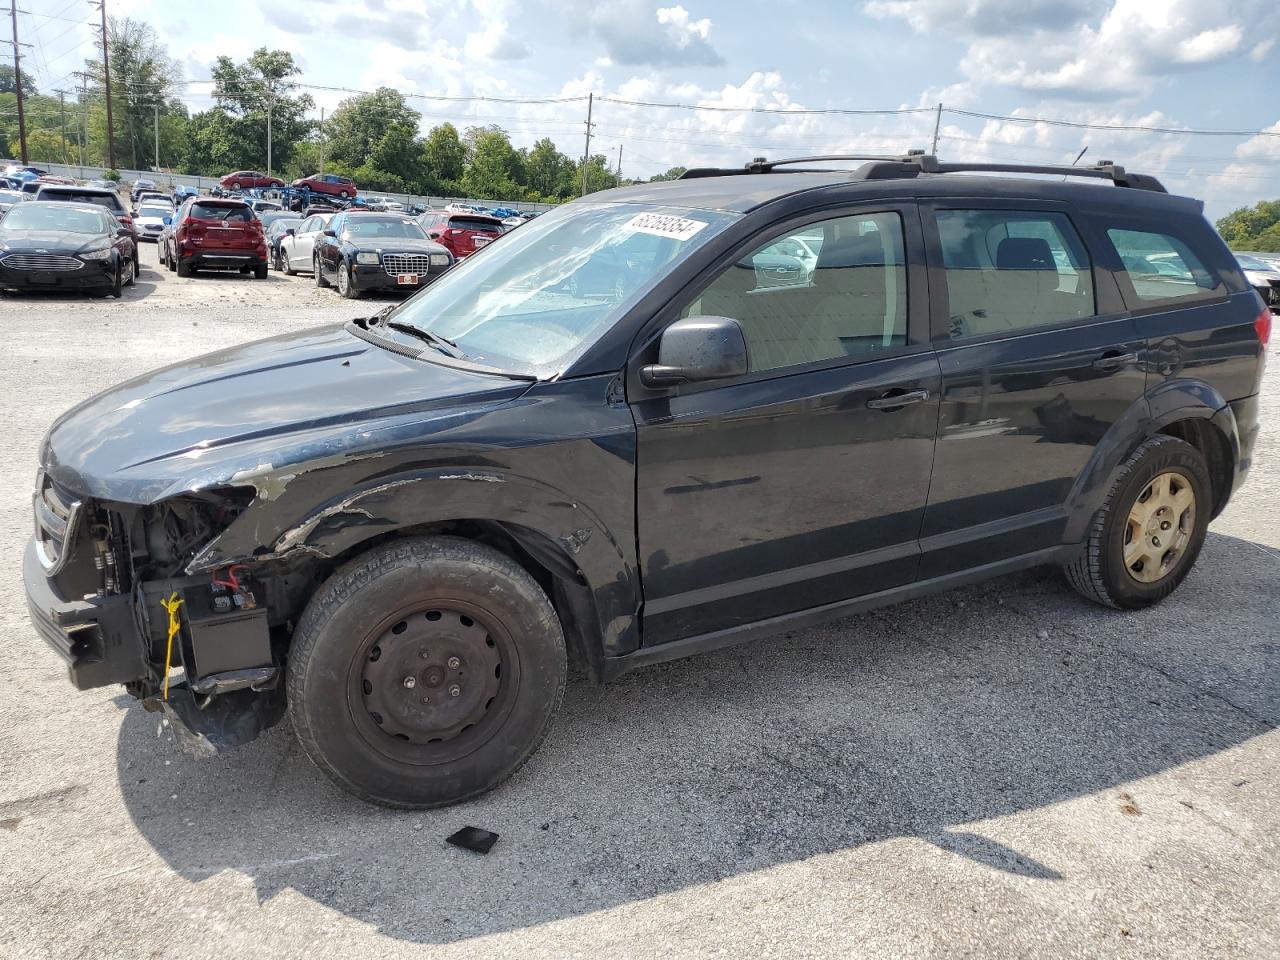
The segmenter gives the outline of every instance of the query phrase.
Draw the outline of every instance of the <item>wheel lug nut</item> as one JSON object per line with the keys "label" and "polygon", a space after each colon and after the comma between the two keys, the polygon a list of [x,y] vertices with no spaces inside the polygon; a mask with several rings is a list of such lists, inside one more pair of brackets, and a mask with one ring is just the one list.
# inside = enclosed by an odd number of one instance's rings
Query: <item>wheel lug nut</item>
{"label": "wheel lug nut", "polygon": [[1152,540],[1153,545],[1157,547],[1162,546],[1158,537],[1153,537]]}
{"label": "wheel lug nut", "polygon": [[1171,523],[1168,521],[1166,521],[1161,524],[1161,530],[1167,530],[1171,528]]}
{"label": "wheel lug nut", "polygon": [[461,663],[460,659],[455,656],[448,659],[448,665],[450,669],[457,669],[460,667]]}
{"label": "wheel lug nut", "polygon": [[461,692],[460,687],[456,684],[449,687],[449,692],[452,697],[458,697]]}
{"label": "wheel lug nut", "polygon": [[428,704],[430,702],[429,697],[423,697],[421,702],[424,704]]}
{"label": "wheel lug nut", "polygon": [[412,675],[404,677],[402,682],[404,687],[407,689],[413,689],[416,685],[416,680]]}
{"label": "wheel lug nut", "polygon": [[424,648],[420,650],[420,658],[427,659],[429,655],[429,651]]}

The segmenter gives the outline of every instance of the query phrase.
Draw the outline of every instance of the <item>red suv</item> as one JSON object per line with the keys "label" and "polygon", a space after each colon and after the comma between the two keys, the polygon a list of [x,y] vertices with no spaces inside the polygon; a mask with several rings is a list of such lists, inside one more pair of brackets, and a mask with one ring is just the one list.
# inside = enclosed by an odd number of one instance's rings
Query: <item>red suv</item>
{"label": "red suv", "polygon": [[283,188],[284,182],[278,178],[269,176],[263,173],[254,171],[237,171],[223,176],[219,181],[220,186],[227,189],[270,188]]}
{"label": "red suv", "polygon": [[500,219],[480,214],[471,213],[429,212],[422,215],[418,221],[430,238],[442,244],[458,259],[462,259],[501,236],[504,230]]}
{"label": "red suv", "polygon": [[317,174],[309,177],[297,179],[292,182],[292,186],[298,189],[307,188],[312,192],[336,196],[346,200],[354,198],[357,190],[356,184],[352,178],[343,176],[328,174]]}
{"label": "red suv", "polygon": [[175,269],[179,276],[190,276],[202,268],[239,270],[244,273],[252,269],[257,279],[265,279],[268,271],[268,254],[261,223],[250,206],[242,200],[225,198],[196,197],[185,202],[176,215],[172,238],[165,251],[170,269]]}

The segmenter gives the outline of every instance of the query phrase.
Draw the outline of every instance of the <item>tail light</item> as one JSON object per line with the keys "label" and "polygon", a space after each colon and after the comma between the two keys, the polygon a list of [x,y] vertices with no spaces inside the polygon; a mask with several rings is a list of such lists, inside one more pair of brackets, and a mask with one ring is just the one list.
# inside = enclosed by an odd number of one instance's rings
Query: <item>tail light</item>
{"label": "tail light", "polygon": [[1255,330],[1261,346],[1264,350],[1268,345],[1271,333],[1273,320],[1270,308],[1264,304],[1261,311],[1256,318],[1254,322]]}
{"label": "tail light", "polygon": [[449,235],[454,236],[460,235],[464,233],[462,229],[450,228],[447,232]]}

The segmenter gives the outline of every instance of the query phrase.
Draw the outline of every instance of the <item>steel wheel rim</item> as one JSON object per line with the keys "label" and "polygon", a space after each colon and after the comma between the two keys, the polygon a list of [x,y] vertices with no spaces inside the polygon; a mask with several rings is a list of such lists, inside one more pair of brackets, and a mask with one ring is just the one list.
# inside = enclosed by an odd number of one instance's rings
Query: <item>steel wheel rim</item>
{"label": "steel wheel rim", "polygon": [[348,671],[348,707],[362,738],[375,750],[393,760],[421,766],[455,761],[484,746],[501,728],[511,710],[520,681],[520,663],[514,643],[502,625],[471,604],[456,600],[432,600],[417,603],[381,621],[359,645]]}
{"label": "steel wheel rim", "polygon": [[340,293],[345,295],[349,289],[350,280],[348,272],[341,264],[338,271],[338,285]]}
{"label": "steel wheel rim", "polygon": [[1124,532],[1123,549],[1124,565],[1130,577],[1140,583],[1153,584],[1169,575],[1178,565],[1185,553],[1195,528],[1196,516],[1196,498],[1190,479],[1179,472],[1167,471],[1156,475],[1141,491],[1131,507]]}

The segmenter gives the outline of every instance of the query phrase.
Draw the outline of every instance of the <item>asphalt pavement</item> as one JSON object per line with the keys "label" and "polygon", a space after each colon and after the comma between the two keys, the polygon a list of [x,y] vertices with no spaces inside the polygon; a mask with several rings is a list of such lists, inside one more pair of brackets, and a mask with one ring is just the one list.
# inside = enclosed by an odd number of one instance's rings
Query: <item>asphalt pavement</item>
{"label": "asphalt pavement", "polygon": [[[1273,958],[1280,955],[1280,484],[1280,361],[1264,383],[1264,430],[1251,479],[1211,529],[1196,570],[1168,602],[1139,614],[1103,610],[1075,596],[1053,570],[1036,570],[738,648],[639,671],[603,688],[571,681],[559,721],[536,757],[498,791],[459,807],[424,813],[389,812],[347,797],[310,765],[284,723],[251,745],[212,760],[187,759],[158,720],[116,688],[77,693],[27,620],[20,570],[39,440],[54,418],[77,401],[116,382],[191,355],[361,312],[303,276],[177,278],[157,269],[149,247],[138,286],[118,301],[54,295],[0,296],[0,394],[5,408],[0,490],[0,957],[72,958],[629,957],[1045,957]],[[448,846],[443,838],[467,824],[501,835],[487,857]]]}

